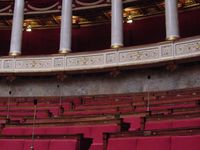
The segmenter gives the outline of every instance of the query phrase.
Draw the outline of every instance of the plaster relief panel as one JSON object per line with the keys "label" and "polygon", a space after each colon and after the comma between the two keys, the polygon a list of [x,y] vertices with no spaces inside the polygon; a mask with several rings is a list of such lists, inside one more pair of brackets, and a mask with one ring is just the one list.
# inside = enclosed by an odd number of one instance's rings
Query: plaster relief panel
{"label": "plaster relief panel", "polygon": [[100,55],[94,55],[76,56],[67,58],[67,67],[75,67],[88,66],[92,66],[103,65],[104,63],[104,55],[102,54],[98,54]]}
{"label": "plaster relief panel", "polygon": [[161,58],[169,57],[173,57],[173,45],[171,44],[167,45],[165,45],[161,46]]}
{"label": "plaster relief panel", "polygon": [[152,49],[147,49],[135,50],[131,51],[119,52],[119,58],[120,58],[119,62],[126,63],[124,62],[130,63],[140,61],[145,61],[155,59],[159,59],[159,48],[150,48]]}
{"label": "plaster relief panel", "polygon": [[43,58],[39,59],[26,59],[16,60],[16,69],[30,70],[33,69],[33,70],[36,69],[48,69],[52,68],[52,59],[48,59]]}
{"label": "plaster relief panel", "polygon": [[3,63],[3,69],[14,69],[14,60],[12,59],[10,60],[4,60]]}
{"label": "plaster relief panel", "polygon": [[175,46],[175,55],[179,56],[181,55],[185,55],[197,53],[200,53],[200,40],[196,41],[188,42],[177,44]]}

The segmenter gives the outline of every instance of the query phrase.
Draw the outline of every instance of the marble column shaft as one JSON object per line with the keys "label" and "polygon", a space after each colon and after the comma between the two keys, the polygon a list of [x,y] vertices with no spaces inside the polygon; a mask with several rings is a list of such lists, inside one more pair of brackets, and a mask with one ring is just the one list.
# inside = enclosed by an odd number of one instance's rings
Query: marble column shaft
{"label": "marble column shaft", "polygon": [[13,21],[12,28],[11,38],[10,49],[10,55],[16,56],[14,55],[19,55],[21,54],[22,40],[23,27],[24,15],[24,0],[15,0],[14,7]]}
{"label": "marble column shaft", "polygon": [[178,13],[177,0],[165,0],[165,11],[166,27],[166,39],[169,40],[174,40],[178,38],[179,38],[180,34],[179,36],[179,28]]}
{"label": "marble column shaft", "polygon": [[112,0],[112,15],[111,30],[112,34],[111,32],[111,47],[114,48],[118,48],[123,46],[123,5],[122,0]]}
{"label": "marble column shaft", "polygon": [[71,51],[71,43],[72,27],[72,0],[63,0],[62,3],[62,18],[61,23],[60,40],[60,47],[59,52],[62,53],[67,53]]}

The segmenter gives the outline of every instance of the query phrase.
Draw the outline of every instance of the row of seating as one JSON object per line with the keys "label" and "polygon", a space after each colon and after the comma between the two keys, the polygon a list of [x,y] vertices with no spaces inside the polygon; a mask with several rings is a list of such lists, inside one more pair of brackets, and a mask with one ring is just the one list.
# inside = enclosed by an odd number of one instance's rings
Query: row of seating
{"label": "row of seating", "polygon": [[[152,133],[150,139],[167,137],[171,140],[177,132],[181,129],[180,135],[184,132],[184,136],[188,136],[190,132],[185,132],[193,128],[200,126],[200,114],[199,116],[200,108],[199,102],[200,94],[200,89],[186,91],[188,90],[177,92],[173,91],[161,92],[141,93],[120,95],[88,96],[84,96],[67,99],[68,98],[63,98],[62,103],[59,99],[55,100],[51,99],[44,102],[44,100],[38,100],[37,107],[36,120],[33,120],[33,115],[35,106],[32,100],[22,99],[21,103],[19,99],[12,99],[9,108],[9,116],[12,121],[8,122],[6,117],[8,116],[7,106],[4,100],[0,106],[1,126],[1,132],[2,140],[6,140],[6,136],[15,137],[13,140],[21,139],[23,144],[29,139],[24,138],[27,136],[31,137],[34,130],[35,138],[40,141],[47,141],[48,148],[43,149],[50,149],[51,137],[61,136],[65,136],[73,134],[83,134],[84,138],[88,138],[94,140],[87,149],[92,150],[112,149],[112,141],[114,142],[113,146],[117,146],[116,142],[124,141],[120,145],[135,150],[146,150],[146,148],[139,147],[137,142],[144,138],[147,138],[143,133],[147,134],[152,131],[156,130],[163,131],[162,133],[169,133],[168,129],[173,129],[173,133],[162,135],[162,134],[156,137]],[[131,148],[129,142],[124,139],[136,139],[136,147]],[[37,139],[40,135],[49,136],[45,139]],[[113,134],[121,134],[125,137],[114,137]],[[171,149],[173,143],[168,143]],[[61,137],[56,140],[63,140]],[[17,122],[12,120],[21,120]],[[33,124],[35,124],[35,128],[33,129]],[[105,145],[105,139],[107,140]],[[123,135],[128,135],[127,137]],[[78,149],[74,147],[73,149]],[[159,150],[163,148],[160,147]]]}
{"label": "row of seating", "polygon": [[33,139],[32,136],[21,136],[23,135],[15,136],[0,136],[0,140],[1,150],[9,150],[13,149],[18,150],[42,150],[58,150],[56,149],[63,150],[88,150],[89,147],[92,141],[91,139],[84,138],[82,134],[78,134],[74,135],[70,135],[60,136],[62,135],[56,136],[57,135],[50,136],[40,135],[42,136],[37,136],[36,139]]}
{"label": "row of seating", "polygon": [[193,135],[191,136],[159,136],[141,137],[131,137],[115,138],[111,138],[108,140],[107,147],[104,149],[107,150],[199,150],[200,148],[200,135]]}

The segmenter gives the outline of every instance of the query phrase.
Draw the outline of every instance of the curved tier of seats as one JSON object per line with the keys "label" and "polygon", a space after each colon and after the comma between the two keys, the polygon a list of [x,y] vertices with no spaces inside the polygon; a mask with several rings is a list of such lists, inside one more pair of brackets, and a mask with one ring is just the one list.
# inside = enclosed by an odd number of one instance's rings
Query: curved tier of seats
{"label": "curved tier of seats", "polygon": [[[30,148],[32,141],[36,150],[52,150],[57,149],[66,150],[116,150],[120,149],[129,150],[131,149],[136,150],[161,150],[184,150],[190,148],[192,150],[199,150],[200,130],[200,89],[186,89],[184,90],[157,92],[150,92],[148,96],[144,93],[138,93],[119,95],[83,96],[68,98],[63,97],[61,101],[57,98],[37,98],[37,104],[33,104],[33,98],[19,98],[14,98],[6,100],[6,97],[0,101],[1,126],[0,135],[0,142],[2,146],[2,150],[12,150],[15,146],[17,150],[22,150]],[[34,113],[34,109],[37,109],[36,114],[36,120],[33,119]],[[86,146],[84,147],[82,143],[86,142]],[[35,140],[30,140],[32,136]],[[183,145],[181,141],[185,141]]]}

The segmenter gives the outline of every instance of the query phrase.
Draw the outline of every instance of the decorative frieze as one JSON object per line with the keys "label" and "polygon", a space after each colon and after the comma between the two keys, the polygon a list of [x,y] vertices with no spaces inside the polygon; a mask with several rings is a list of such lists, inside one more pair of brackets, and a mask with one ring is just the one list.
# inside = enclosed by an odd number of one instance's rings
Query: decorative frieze
{"label": "decorative frieze", "polygon": [[161,56],[159,57],[164,58],[169,57],[173,57],[173,44],[169,44],[165,45],[161,45]]}
{"label": "decorative frieze", "polygon": [[175,55],[178,56],[187,55],[191,55],[196,53],[200,53],[200,39],[198,39],[196,40],[183,42],[175,44]]}
{"label": "decorative frieze", "polygon": [[55,57],[54,60],[54,68],[63,68],[64,70],[64,57]]}
{"label": "decorative frieze", "polygon": [[119,63],[136,63],[142,61],[144,61],[142,62],[155,59],[159,59],[159,47],[155,47],[153,48],[140,49],[136,50],[122,51],[119,52]]}
{"label": "decorative frieze", "polygon": [[103,54],[99,54],[95,55],[88,54],[84,56],[84,55],[77,56],[67,57],[66,64],[67,68],[71,68],[73,67],[82,69],[79,67],[92,67],[102,65],[104,64],[104,56]]}
{"label": "decorative frieze", "polygon": [[52,59],[50,58],[42,58],[36,59],[38,58],[34,59],[36,58],[32,59],[25,59],[21,58],[23,59],[17,59],[15,62],[15,69],[18,70],[16,69],[23,70],[30,70],[30,68],[35,70],[38,69],[45,69],[43,70],[51,69],[53,65],[52,64]]}
{"label": "decorative frieze", "polygon": [[154,44],[137,47],[130,47],[114,50],[109,50],[100,52],[94,52],[77,54],[63,55],[56,55],[38,56],[16,57],[4,57],[0,58],[0,73],[10,73],[43,72],[47,72],[70,71],[88,70],[95,69],[101,69],[113,67],[130,66],[135,66],[143,64],[157,63],[166,61],[197,57],[200,57],[200,37],[196,37],[188,39],[182,39],[181,41],[171,42],[165,42]]}
{"label": "decorative frieze", "polygon": [[[49,6],[48,3],[44,6],[40,7],[37,6],[39,5],[35,5],[34,2],[30,1],[26,1],[24,10],[25,12],[25,14],[36,14],[43,13],[56,12],[60,12],[61,10],[62,4],[60,0],[58,0],[53,3],[49,3]],[[72,3],[73,10],[81,10],[93,8],[99,8],[112,5],[111,4],[111,0],[97,0],[93,1],[77,0],[73,0],[73,5]],[[9,2],[6,2],[3,7],[4,8],[0,8],[0,13],[4,13],[6,15],[12,15],[13,9],[13,2],[7,3]],[[129,3],[135,0],[123,0],[123,3]]]}
{"label": "decorative frieze", "polygon": [[[2,72],[5,68],[5,70],[13,70],[15,69],[14,66],[14,59],[5,59],[7,60],[3,60],[3,67]],[[13,71],[11,71],[11,72],[12,72]]]}
{"label": "decorative frieze", "polygon": [[105,56],[106,60],[105,58],[105,64],[116,64],[118,61],[118,53],[116,52],[108,52],[110,53],[106,53]]}

